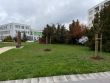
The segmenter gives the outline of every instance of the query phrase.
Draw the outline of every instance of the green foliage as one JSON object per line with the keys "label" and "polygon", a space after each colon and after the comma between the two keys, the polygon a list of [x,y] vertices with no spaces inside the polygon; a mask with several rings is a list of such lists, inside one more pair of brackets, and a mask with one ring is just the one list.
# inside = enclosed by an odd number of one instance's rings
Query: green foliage
{"label": "green foliage", "polygon": [[102,46],[103,51],[105,51],[110,52],[110,4],[109,6],[105,6],[99,13],[96,13],[95,18],[93,22],[93,27],[88,31],[88,35],[89,39],[88,46],[92,49],[94,49],[95,45],[94,46],[95,38],[94,40],[95,34],[96,33],[104,35],[103,36],[103,48]]}
{"label": "green foliage", "polygon": [[53,23],[52,27],[51,25],[48,25],[44,28],[43,33],[43,38],[47,39],[45,38],[47,37],[49,43],[65,43],[66,39],[66,34],[67,30],[66,30],[64,25],[59,25],[59,23],[56,27]]}
{"label": "green foliage", "polygon": [[22,42],[26,42],[28,40],[25,32],[23,34]]}
{"label": "green foliage", "polygon": [[11,36],[7,36],[3,41],[4,42],[13,42],[13,40]]}
{"label": "green foliage", "polygon": [[48,25],[44,28],[43,33],[43,38],[45,38],[48,42],[49,43],[56,43],[65,44],[63,43],[68,44],[76,44],[76,41],[78,44],[78,40],[83,36],[85,32],[85,28],[81,26],[78,20],[77,21],[76,23],[74,20],[72,24],[70,24],[69,29],[68,31],[64,25],[57,24],[59,25],[55,26],[54,24],[52,25]]}

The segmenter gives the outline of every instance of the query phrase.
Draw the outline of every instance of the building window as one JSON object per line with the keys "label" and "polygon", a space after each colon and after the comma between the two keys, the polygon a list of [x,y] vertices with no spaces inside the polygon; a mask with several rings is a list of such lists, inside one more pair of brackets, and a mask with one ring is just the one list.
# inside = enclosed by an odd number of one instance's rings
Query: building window
{"label": "building window", "polygon": [[10,29],[12,29],[12,25],[10,25]]}
{"label": "building window", "polygon": [[93,10],[90,10],[89,13],[89,15],[92,15],[93,14]]}
{"label": "building window", "polygon": [[16,34],[18,32],[16,29]]}
{"label": "building window", "polygon": [[16,28],[20,29],[20,25],[15,25]]}
{"label": "building window", "polygon": [[24,26],[21,26],[22,29],[24,29]]}
{"label": "building window", "polygon": [[99,10],[99,6],[95,8],[95,12],[98,12]]}
{"label": "building window", "polygon": [[27,29],[29,29],[28,25],[26,28]]}

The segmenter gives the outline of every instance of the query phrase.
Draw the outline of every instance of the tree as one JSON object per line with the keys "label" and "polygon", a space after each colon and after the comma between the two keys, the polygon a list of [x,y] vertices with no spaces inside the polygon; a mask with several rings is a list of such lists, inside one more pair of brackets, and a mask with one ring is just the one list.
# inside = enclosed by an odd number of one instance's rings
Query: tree
{"label": "tree", "polygon": [[56,27],[53,23],[53,25],[48,25],[44,28],[43,33],[43,38],[45,38],[47,42],[52,43],[65,43],[67,30],[66,30],[64,25],[60,25],[59,23]]}
{"label": "tree", "polygon": [[47,39],[46,40],[46,44],[50,43],[51,45],[52,38],[54,35],[55,29],[55,25],[54,24],[51,26],[47,24],[43,31],[43,38]]}
{"label": "tree", "polygon": [[102,48],[103,52],[104,51],[110,52],[110,5],[105,5],[103,9],[99,12],[96,13],[95,16],[93,23],[93,27],[88,31],[89,42],[88,46],[92,49],[96,48],[95,47],[95,43],[94,45],[95,40],[94,37],[96,33],[100,35],[101,33],[103,35]]}
{"label": "tree", "polygon": [[68,31],[65,26],[60,24],[58,24],[55,26],[54,24],[52,25],[47,24],[43,31],[43,38],[45,38],[47,43],[54,43],[52,44],[58,43],[63,44],[68,43],[72,43],[73,44],[74,43],[75,44],[79,38],[80,38],[84,35],[86,30],[84,25],[81,25],[77,19],[77,22],[75,22],[74,19],[72,24],[70,24],[69,29]]}
{"label": "tree", "polygon": [[[89,41],[88,46],[91,47],[92,50],[96,49],[95,48],[95,34],[99,34],[101,30],[100,25],[99,21],[100,23],[100,17],[98,12],[97,12],[94,17],[95,17],[93,21],[93,28],[92,26],[90,30],[89,30],[87,35],[88,35],[89,39],[88,43]],[[99,30],[99,28],[100,28],[100,29]]]}
{"label": "tree", "polygon": [[78,20],[76,22],[73,20],[72,24],[70,24],[69,28],[69,32],[70,40],[69,38],[70,43],[76,44],[80,38],[84,35],[86,30],[85,26],[82,26]]}
{"label": "tree", "polygon": [[21,46],[21,32],[18,31],[17,36],[17,43],[16,48],[20,48]]}
{"label": "tree", "polygon": [[22,41],[25,42],[28,40],[25,32],[23,33],[23,37]]}
{"label": "tree", "polygon": [[60,43],[65,43],[66,41],[67,30],[66,30],[64,25],[62,25],[61,28],[60,41]]}
{"label": "tree", "polygon": [[4,38],[3,42],[13,42],[13,40],[11,36],[6,36],[8,37]]}

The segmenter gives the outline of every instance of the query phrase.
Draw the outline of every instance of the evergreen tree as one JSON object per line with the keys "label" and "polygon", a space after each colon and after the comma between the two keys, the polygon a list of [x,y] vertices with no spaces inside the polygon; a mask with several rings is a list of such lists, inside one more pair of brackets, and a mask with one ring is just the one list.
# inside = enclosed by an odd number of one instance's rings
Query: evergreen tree
{"label": "evergreen tree", "polygon": [[23,33],[23,37],[22,41],[25,42],[28,40],[25,32]]}

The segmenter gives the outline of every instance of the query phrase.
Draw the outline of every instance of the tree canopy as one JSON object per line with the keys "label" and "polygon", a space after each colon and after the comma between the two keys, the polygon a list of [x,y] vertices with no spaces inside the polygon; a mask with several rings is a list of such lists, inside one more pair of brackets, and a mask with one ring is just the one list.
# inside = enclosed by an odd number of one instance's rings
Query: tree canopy
{"label": "tree canopy", "polygon": [[88,46],[92,49],[94,49],[95,43],[94,45],[95,40],[94,37],[95,33],[102,34],[103,36],[103,43],[102,41],[103,46],[102,47],[103,51],[107,51],[110,52],[110,5],[105,5],[103,9],[99,12],[98,11],[95,15],[95,17],[93,21],[93,27],[88,31],[88,35],[89,39]]}
{"label": "tree canopy", "polygon": [[47,43],[58,43],[65,44],[63,43],[72,44],[76,44],[78,42],[78,38],[79,39],[84,35],[86,30],[85,26],[80,24],[80,23],[77,19],[76,23],[73,19],[73,22],[69,25],[69,29],[67,29],[64,25],[58,24],[56,25],[52,24],[54,25],[49,25],[47,24],[43,31],[43,38],[47,39],[45,40],[49,42]]}

